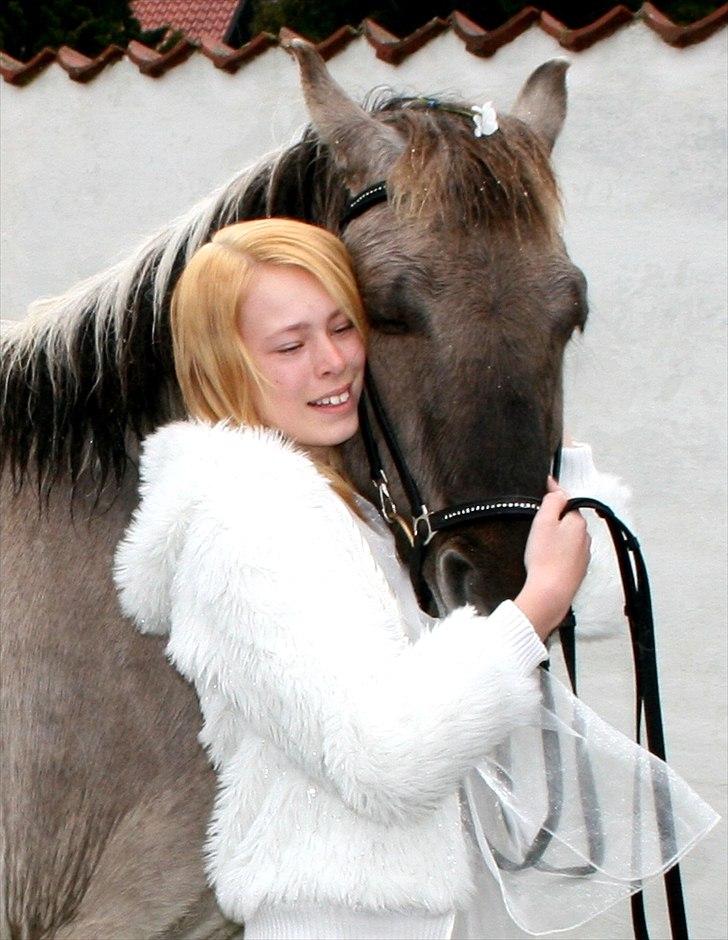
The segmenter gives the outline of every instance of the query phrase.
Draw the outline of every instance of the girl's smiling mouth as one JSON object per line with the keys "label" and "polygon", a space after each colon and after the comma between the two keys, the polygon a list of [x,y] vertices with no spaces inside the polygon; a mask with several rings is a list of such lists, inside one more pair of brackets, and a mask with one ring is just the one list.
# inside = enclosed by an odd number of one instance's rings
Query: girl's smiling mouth
{"label": "girl's smiling mouth", "polygon": [[351,383],[343,388],[333,392],[316,400],[308,402],[310,406],[329,410],[338,409],[343,410],[343,407],[349,404],[351,400]]}

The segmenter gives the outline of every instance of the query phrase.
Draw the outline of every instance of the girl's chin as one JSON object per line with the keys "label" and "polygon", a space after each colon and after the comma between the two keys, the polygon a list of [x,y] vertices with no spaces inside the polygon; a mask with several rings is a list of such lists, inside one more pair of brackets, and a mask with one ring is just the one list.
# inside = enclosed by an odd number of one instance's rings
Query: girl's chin
{"label": "girl's chin", "polygon": [[336,446],[349,440],[355,435],[358,429],[358,416],[355,412],[350,421],[343,421],[336,427],[325,427],[313,429],[299,438],[294,435],[294,439],[308,447],[327,447]]}

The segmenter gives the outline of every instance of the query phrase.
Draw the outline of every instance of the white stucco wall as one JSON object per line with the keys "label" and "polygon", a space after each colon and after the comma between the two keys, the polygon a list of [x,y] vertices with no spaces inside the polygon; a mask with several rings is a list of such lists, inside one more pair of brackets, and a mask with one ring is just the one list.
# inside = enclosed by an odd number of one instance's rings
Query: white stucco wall
{"label": "white stucco wall", "polygon": [[[619,472],[634,486],[637,524],[652,576],[669,753],[673,764],[725,817],[726,613],[726,31],[682,52],[668,47],[643,25],[635,24],[571,58],[569,118],[553,155],[565,194],[567,246],[590,280],[591,314],[587,332],[568,354],[566,419],[576,437],[592,441],[601,467]],[[141,239],[266,151],[288,141],[305,119],[295,68],[284,52],[274,47],[231,77],[199,55],[157,80],[143,77],[127,59],[108,68],[87,85],[75,84],[55,65],[23,89],[2,85],[2,316],[19,319],[32,299],[58,291],[120,258]],[[333,75],[357,97],[379,83],[415,93],[457,92],[476,103],[490,98],[506,109],[532,68],[564,52],[553,39],[534,27],[489,59],[471,57],[452,33],[443,34],[396,68],[378,61],[367,42],[358,39],[329,63]],[[690,925],[695,938],[726,938],[725,822],[683,864]],[[628,642],[612,641],[582,652],[585,698],[615,722],[629,728],[631,685]],[[581,938],[631,936],[623,909],[574,934]],[[657,899],[654,937],[667,936],[659,889],[650,893]]]}

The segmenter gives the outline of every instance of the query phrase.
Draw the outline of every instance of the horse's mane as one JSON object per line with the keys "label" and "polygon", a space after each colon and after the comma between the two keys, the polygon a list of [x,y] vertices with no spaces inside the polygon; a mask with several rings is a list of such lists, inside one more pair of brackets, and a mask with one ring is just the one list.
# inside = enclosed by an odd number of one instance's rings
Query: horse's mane
{"label": "horse's mane", "polygon": [[[100,492],[111,474],[118,484],[127,468],[129,444],[181,412],[174,374],[167,311],[176,278],[189,257],[218,228],[233,221],[281,215],[315,223],[336,231],[348,192],[329,151],[309,127],[297,143],[261,160],[140,246],[128,259],[81,283],[60,296],[34,304],[25,320],[4,331],[0,345],[0,430],[3,446],[0,468],[7,462],[17,488],[32,474],[44,496],[61,476],[75,483],[88,471]],[[370,109],[398,129],[409,143],[388,178],[390,200],[398,212],[439,223],[535,226],[555,231],[559,197],[545,150],[525,125],[513,118],[501,118],[502,131],[483,142],[475,140],[466,105],[387,96],[370,103]]]}
{"label": "horse's mane", "polygon": [[240,174],[141,245],[129,258],[78,284],[62,295],[32,304],[27,319],[4,329],[0,344],[0,426],[3,444],[0,467],[7,462],[18,488],[33,469],[40,491],[46,495],[55,481],[67,473],[73,483],[87,470],[101,490],[110,474],[119,482],[127,466],[129,437],[138,439],[153,428],[177,415],[180,407],[174,376],[167,311],[174,282],[186,262],[211,233],[229,222],[282,214],[330,226],[342,209],[347,194],[325,148],[309,129],[298,143],[272,155]]}

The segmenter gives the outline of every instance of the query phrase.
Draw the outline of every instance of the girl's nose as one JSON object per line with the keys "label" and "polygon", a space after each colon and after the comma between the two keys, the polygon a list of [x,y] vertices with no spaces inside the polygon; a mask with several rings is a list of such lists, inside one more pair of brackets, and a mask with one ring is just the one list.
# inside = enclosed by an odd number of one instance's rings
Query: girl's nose
{"label": "girl's nose", "polygon": [[346,360],[343,354],[331,337],[328,336],[321,339],[317,349],[317,357],[316,366],[317,370],[320,375],[337,374],[343,371],[346,365]]}

